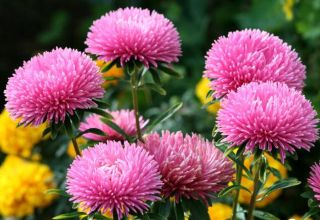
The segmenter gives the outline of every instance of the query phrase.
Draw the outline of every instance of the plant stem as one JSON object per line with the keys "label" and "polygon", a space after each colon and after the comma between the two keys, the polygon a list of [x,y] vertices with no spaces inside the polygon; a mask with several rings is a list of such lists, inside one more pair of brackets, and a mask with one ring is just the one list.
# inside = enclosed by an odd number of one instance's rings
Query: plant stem
{"label": "plant stem", "polygon": [[77,143],[75,138],[71,138],[72,144],[73,142],[74,149],[76,153],[76,155],[77,155],[81,156],[81,154],[82,156],[81,151]]}
{"label": "plant stem", "polygon": [[[230,220],[234,220],[236,219],[237,211],[237,206],[239,198],[240,190],[241,189],[237,189],[235,195],[234,194],[233,205],[233,210],[232,219]],[[241,184],[242,174],[242,167],[237,164],[236,167],[236,185],[240,185]],[[244,160],[244,156],[242,153],[239,157],[239,161],[243,164]]]}
{"label": "plant stem", "polygon": [[252,195],[251,196],[250,204],[249,204],[247,220],[253,220],[253,214],[255,207],[256,203],[256,199],[259,191],[260,189],[259,175],[261,167],[261,159],[258,159],[255,171],[254,182],[253,181],[254,186],[254,190]]}
{"label": "plant stem", "polygon": [[135,68],[134,71],[131,76],[131,87],[132,97],[134,112],[135,117],[135,121],[137,133],[137,139],[143,142],[143,140],[141,132],[139,117],[138,99],[138,90],[137,73],[137,68]]}

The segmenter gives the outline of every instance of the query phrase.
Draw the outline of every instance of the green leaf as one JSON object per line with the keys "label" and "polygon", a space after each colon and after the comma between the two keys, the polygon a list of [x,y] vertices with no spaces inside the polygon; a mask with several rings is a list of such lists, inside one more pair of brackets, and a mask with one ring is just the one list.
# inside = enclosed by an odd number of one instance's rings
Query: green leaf
{"label": "green leaf", "polygon": [[94,99],[94,101],[98,106],[98,108],[103,109],[109,108],[110,106],[110,104],[105,102],[101,100]]}
{"label": "green leaf", "polygon": [[44,193],[49,194],[55,194],[66,197],[70,197],[64,190],[60,189],[49,189]]}
{"label": "green leaf", "polygon": [[108,64],[109,65],[104,66],[101,70],[102,74],[104,72],[106,72],[112,68],[117,62],[117,60],[113,60],[113,61]]}
{"label": "green leaf", "polygon": [[158,69],[167,74],[178,78],[182,78],[182,74],[181,74],[177,72],[173,69],[166,66],[162,64],[159,64],[158,67]]}
{"label": "green leaf", "polygon": [[161,95],[165,96],[167,94],[165,90],[160,86],[156,84],[152,83],[144,83],[144,84],[139,86],[138,88],[148,88],[153,90]]}
{"label": "green leaf", "polygon": [[251,191],[245,187],[240,185],[233,185],[229,186],[225,188],[219,192],[218,197],[222,197],[226,195],[232,191],[234,190],[238,190],[242,189],[250,193],[251,195]]}
{"label": "green leaf", "polygon": [[225,150],[224,155],[226,157],[236,149],[239,147],[237,146],[232,146],[234,147],[229,147]]}
{"label": "green leaf", "polygon": [[269,170],[273,175],[279,179],[282,179],[281,172],[280,174],[279,170],[272,167],[268,167],[267,170]]}
{"label": "green leaf", "polygon": [[172,106],[166,111],[155,119],[155,120],[150,123],[146,130],[146,133],[148,133],[152,131],[159,123],[161,123],[169,118],[179,110],[183,105],[183,103],[181,102],[178,103]]}
{"label": "green leaf", "polygon": [[210,218],[208,214],[208,211],[206,206],[203,202],[199,200],[189,199],[183,199],[182,202],[183,205],[185,210],[190,210],[190,216],[189,220],[210,220]]}
{"label": "green leaf", "polygon": [[42,136],[43,137],[50,133],[51,131],[51,126],[48,127],[43,131]]}
{"label": "green leaf", "polygon": [[89,109],[84,110],[88,112],[94,113],[101,116],[105,118],[111,119],[113,118],[112,115],[105,111],[98,108],[93,108]]}
{"label": "green leaf", "polygon": [[310,190],[308,191],[307,191],[301,194],[300,196],[307,199],[313,199],[314,197],[314,193]]}
{"label": "green leaf", "polygon": [[292,187],[300,184],[301,182],[299,181],[295,178],[290,178],[286,179],[280,180],[276,182],[271,186],[262,190],[259,194],[259,195],[263,195],[262,197],[257,200],[257,201],[261,201],[262,200],[270,194],[275,191],[281,189]]}
{"label": "green leaf", "polygon": [[317,207],[313,208],[312,208],[306,213],[302,216],[302,220],[306,220],[311,219],[309,218],[319,213],[320,211],[320,209]]}
{"label": "green leaf", "polygon": [[109,119],[107,118],[101,118],[101,121],[107,125],[115,131],[117,132],[128,140],[130,141],[131,139],[131,137],[122,130],[119,126]]}
{"label": "green leaf", "polygon": [[60,121],[59,123],[52,122],[51,125],[51,138],[54,139],[56,138],[59,132],[63,125]]}
{"label": "green leaf", "polygon": [[103,77],[105,81],[110,81],[119,80],[122,78],[111,76],[105,76],[107,77]]}
{"label": "green leaf", "polygon": [[71,117],[70,115],[70,119],[74,128],[77,130],[80,124],[80,119],[77,113],[75,111],[74,113]]}
{"label": "green leaf", "polygon": [[78,217],[82,215],[86,215],[86,213],[80,212],[70,212],[72,213],[67,213],[63,214],[53,217],[53,220],[65,219],[69,219]]}
{"label": "green leaf", "polygon": [[168,218],[168,217],[170,214],[170,199],[168,198],[166,199],[164,200],[166,201],[161,201],[155,202],[153,206],[152,207],[152,211],[153,213],[157,213],[164,217]]}
{"label": "green leaf", "polygon": [[64,122],[64,126],[66,133],[67,134],[69,138],[73,138],[73,131],[74,133],[72,126],[71,121],[69,117],[66,117],[66,120]]}
{"label": "green leaf", "polygon": [[279,218],[267,212],[262,211],[258,210],[254,210],[253,213],[254,216],[260,219],[267,220],[280,220]]}
{"label": "green leaf", "polygon": [[184,212],[183,207],[181,202],[178,203],[174,202],[173,207],[174,205],[174,209],[175,219],[178,220],[184,220]]}
{"label": "green leaf", "polygon": [[106,133],[105,133],[101,130],[97,128],[91,128],[87,129],[79,133],[76,137],[77,138],[85,134],[90,133],[91,133],[102,136],[106,136]]}
{"label": "green leaf", "polygon": [[263,155],[261,155],[260,163],[261,163],[259,174],[259,180],[263,183],[265,183],[267,178],[267,165],[268,165],[266,157]]}
{"label": "green leaf", "polygon": [[148,70],[150,71],[150,72],[154,82],[155,82],[155,83],[160,85],[161,83],[160,77],[158,71],[152,68]]}
{"label": "green leaf", "polygon": [[148,215],[151,220],[167,220],[167,217],[162,216],[161,214],[153,213],[149,213]]}

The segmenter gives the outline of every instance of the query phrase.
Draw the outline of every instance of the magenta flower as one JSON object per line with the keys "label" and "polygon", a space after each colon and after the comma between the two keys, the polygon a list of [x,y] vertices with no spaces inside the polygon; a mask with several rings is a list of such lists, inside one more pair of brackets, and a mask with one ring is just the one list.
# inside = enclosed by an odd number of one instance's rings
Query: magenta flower
{"label": "magenta flower", "polygon": [[279,150],[283,162],[287,152],[292,153],[297,149],[302,149],[309,150],[318,137],[316,113],[309,101],[305,99],[301,92],[289,87],[285,84],[268,82],[264,83],[257,83],[253,82],[239,88],[237,92],[231,92],[221,103],[221,108],[218,113],[217,120],[218,129],[225,136],[224,140],[235,145],[239,145],[246,144],[246,148],[253,152],[255,148],[268,151]]}
{"label": "magenta flower", "polygon": [[244,84],[252,82],[264,82],[269,81],[286,83],[288,86],[300,90],[304,87],[305,71],[305,66],[302,64],[298,55],[290,46],[277,37],[264,31],[245,29],[247,30],[233,32],[229,33],[227,37],[221,37],[212,44],[212,48],[208,52],[206,58],[206,64],[204,76],[212,80],[211,87],[216,98],[220,98]]}
{"label": "magenta flower", "polygon": [[308,180],[308,184],[315,194],[315,199],[319,201],[320,201],[320,163],[315,163],[311,168],[310,176]]}
{"label": "magenta flower", "polygon": [[138,212],[143,213],[148,207],[147,201],[155,201],[159,199],[159,195],[162,184],[158,165],[151,155],[141,147],[125,142],[123,147],[120,142],[109,141],[105,144],[101,143],[96,145],[92,148],[88,148],[82,151],[82,156],[75,159],[68,170],[67,175],[67,191],[71,196],[72,201],[80,204],[81,208],[90,212],[99,211],[103,213],[110,210],[112,213],[116,211],[120,220],[123,215],[127,215],[131,212]]}
{"label": "magenta flower", "polygon": [[223,155],[212,143],[202,138],[201,136],[193,134],[192,136],[186,135],[185,136],[180,132],[172,133],[166,131],[162,133],[162,137],[155,133],[151,134],[146,137],[144,146],[150,153],[154,155],[155,159],[159,164],[163,183],[164,181],[163,194],[167,197],[174,196],[177,202],[182,197],[206,200],[206,198],[211,196],[211,194],[219,191],[227,186],[228,182],[233,180],[234,169],[232,167],[232,163],[227,159]]}
{"label": "magenta flower", "polygon": [[66,114],[72,115],[76,109],[85,109],[97,106],[92,99],[99,98],[103,96],[104,91],[101,85],[103,81],[98,68],[92,60],[86,55],[76,50],[65,48],[66,49],[57,48],[49,52],[45,52],[32,58],[32,59],[24,63],[23,66],[16,70],[14,75],[9,80],[5,92],[7,102],[6,106],[12,117],[16,119],[21,117],[21,123],[31,123],[36,126],[46,121],[53,121],[56,123],[60,121],[64,121]]}
{"label": "magenta flower", "polygon": [[[96,134],[88,133],[84,134],[84,138],[85,137],[92,140],[99,141],[116,140],[120,140],[118,141],[124,140],[124,137],[106,124],[101,121],[101,117],[99,115],[93,114],[89,116],[88,116],[85,122],[80,123],[80,131],[84,131],[91,128],[95,128],[99,129],[104,132],[107,136],[101,136]],[[106,111],[111,114],[113,118],[113,122],[119,126],[127,135],[131,136],[135,136],[137,131],[136,128],[134,111],[132,110],[121,110],[117,111],[110,111],[112,112]],[[141,128],[145,127],[148,121],[144,121],[143,117],[140,117],[140,124]]]}
{"label": "magenta flower", "polygon": [[115,11],[111,11],[94,22],[90,29],[86,42],[87,46],[86,52],[94,54],[106,61],[112,61],[119,58],[122,65],[132,59],[140,61],[147,67],[151,64],[157,67],[157,62],[164,62],[166,63],[177,62],[181,52],[179,34],[171,21],[170,21],[162,15],[154,11],[150,12],[148,9],[132,8],[119,9]]}

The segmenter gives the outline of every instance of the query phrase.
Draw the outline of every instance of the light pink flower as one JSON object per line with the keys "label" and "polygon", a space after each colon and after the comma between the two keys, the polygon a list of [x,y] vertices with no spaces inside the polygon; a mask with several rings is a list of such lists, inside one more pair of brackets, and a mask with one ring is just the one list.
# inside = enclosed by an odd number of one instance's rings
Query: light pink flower
{"label": "light pink flower", "polygon": [[155,159],[159,164],[163,183],[164,181],[163,194],[167,197],[174,196],[177,202],[182,197],[206,200],[209,197],[214,193],[219,191],[227,186],[228,182],[232,181],[234,172],[231,162],[223,156],[223,154],[210,142],[195,134],[191,136],[187,135],[184,136],[181,132],[171,133],[168,131],[163,131],[161,137],[155,133],[148,135],[145,139],[145,144],[143,145],[150,153],[154,155]]}
{"label": "light pink flower", "polygon": [[106,61],[111,61],[119,58],[122,65],[132,59],[140,61],[146,66],[150,64],[157,66],[157,62],[164,62],[166,63],[177,62],[181,52],[179,34],[171,21],[170,21],[161,14],[154,11],[151,12],[147,9],[134,8],[132,7],[109,12],[93,23],[88,34],[86,42],[87,46],[86,52],[94,54]]}
{"label": "light pink flower", "polygon": [[32,58],[32,59],[24,63],[23,66],[16,70],[14,75],[9,80],[5,92],[7,102],[6,107],[12,117],[16,119],[21,117],[21,123],[31,123],[37,126],[45,121],[53,121],[56,123],[60,121],[64,121],[66,114],[72,115],[76,109],[84,109],[96,106],[92,99],[102,97],[104,92],[101,85],[103,81],[98,68],[92,60],[86,55],[76,50],[65,48],[66,49],[57,48],[49,52],[45,52]]}
{"label": "light pink flower", "polygon": [[310,187],[313,191],[315,195],[315,199],[319,201],[320,201],[320,163],[315,163],[311,168],[310,176],[308,180],[308,183]]}
{"label": "light pink flower", "polygon": [[221,103],[221,108],[218,113],[217,120],[218,128],[225,137],[225,141],[237,145],[245,144],[247,149],[253,152],[255,148],[270,151],[275,150],[279,150],[283,162],[287,152],[292,153],[297,149],[303,149],[308,150],[311,148],[318,137],[316,113],[309,101],[305,99],[301,92],[289,87],[285,84],[268,82],[264,83],[256,83],[252,82],[239,88],[237,92],[231,92]]}
{"label": "light pink flower", "polygon": [[290,87],[302,90],[306,73],[305,68],[297,54],[291,47],[276,36],[257,29],[247,29],[240,31],[230,32],[227,37],[221,37],[212,44],[212,48],[208,52],[206,58],[206,64],[204,76],[212,80],[211,87],[216,98],[220,98],[244,84],[252,82],[264,82],[269,81],[286,83]]}
{"label": "light pink flower", "polygon": [[[85,122],[80,123],[80,131],[84,131],[91,128],[95,128],[99,129],[104,132],[107,136],[101,136],[96,134],[88,133],[84,134],[84,138],[85,137],[89,139],[97,141],[118,140],[124,140],[124,137],[106,124],[101,121],[101,117],[99,115],[93,114],[89,116],[88,116]],[[111,114],[113,118],[113,122],[119,126],[127,135],[131,136],[135,136],[137,131],[136,132],[135,118],[134,111],[132,110],[121,110],[117,111],[110,111],[112,112],[106,111]],[[144,128],[148,121],[144,121],[143,117],[139,117],[141,118],[139,119],[141,128]]]}
{"label": "light pink flower", "polygon": [[127,215],[131,212],[138,212],[143,213],[148,207],[147,202],[158,200],[160,191],[162,184],[158,165],[151,155],[141,147],[125,142],[123,147],[120,142],[108,141],[106,144],[102,143],[96,145],[92,148],[88,148],[82,151],[82,156],[75,159],[68,170],[67,175],[67,191],[71,196],[72,201],[80,204],[81,208],[90,212],[99,211],[103,213],[108,210],[112,212],[117,211],[120,220],[123,215]]}

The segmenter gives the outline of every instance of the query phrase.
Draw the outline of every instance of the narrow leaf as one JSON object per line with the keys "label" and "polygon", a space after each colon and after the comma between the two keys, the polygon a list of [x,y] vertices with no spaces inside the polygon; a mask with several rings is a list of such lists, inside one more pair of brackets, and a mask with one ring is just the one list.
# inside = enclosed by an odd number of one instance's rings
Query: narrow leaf
{"label": "narrow leaf", "polygon": [[162,64],[159,64],[158,67],[158,69],[167,74],[178,78],[182,78],[182,74],[179,73],[172,68],[170,68]]}
{"label": "narrow leaf", "polygon": [[124,137],[126,138],[124,139],[131,140],[131,137],[127,134],[116,124],[114,122],[107,118],[101,118],[101,121],[106,124],[115,131],[122,135]]}
{"label": "narrow leaf", "polygon": [[78,217],[82,215],[86,215],[86,213],[80,212],[74,212],[70,213],[67,213],[63,214],[53,217],[53,220],[64,219],[70,219]]}
{"label": "narrow leaf", "polygon": [[77,138],[85,134],[90,133],[91,133],[102,136],[106,136],[106,135],[102,130],[95,128],[90,128],[88,129],[87,129],[79,133],[76,137]]}
{"label": "narrow leaf", "polygon": [[112,115],[105,111],[97,108],[92,108],[90,109],[86,109],[85,111],[89,112],[94,113],[101,116],[105,118],[112,119]]}
{"label": "narrow leaf", "polygon": [[172,106],[166,111],[155,119],[154,121],[150,123],[146,130],[146,133],[148,133],[152,131],[158,124],[168,119],[169,118],[180,109],[183,105],[183,103],[181,102]]}
{"label": "narrow leaf", "polygon": [[184,220],[184,213],[183,209],[182,204],[181,202],[178,203],[174,202],[174,207],[175,219],[178,220]]}
{"label": "narrow leaf", "polygon": [[161,84],[161,82],[160,77],[158,71],[152,68],[148,70],[150,71],[150,72],[154,82],[157,84]]}
{"label": "narrow leaf", "polygon": [[161,95],[164,95],[162,96],[166,95],[166,91],[160,86],[156,84],[152,83],[144,83],[144,84],[139,86],[138,88],[148,88],[153,90]]}
{"label": "narrow leaf", "polygon": [[110,104],[107,103],[101,100],[94,99],[94,102],[98,105],[98,109],[99,108],[105,109],[110,107]]}
{"label": "narrow leaf", "polygon": [[233,185],[229,186],[225,188],[219,192],[218,197],[222,197],[226,195],[234,190],[242,189],[250,193],[251,195],[251,191],[245,187],[240,185]]}
{"label": "narrow leaf", "polygon": [[51,131],[51,126],[48,127],[43,131],[42,136],[43,137],[50,133]]}
{"label": "narrow leaf", "polygon": [[49,194],[54,194],[66,197],[70,197],[64,190],[60,189],[49,189],[44,193]]}
{"label": "narrow leaf", "polygon": [[262,211],[258,210],[254,210],[253,215],[258,218],[260,219],[267,220],[280,220],[279,218],[267,212]]}
{"label": "narrow leaf", "polygon": [[106,72],[112,68],[117,62],[117,60],[113,60],[115,61],[110,62],[108,65],[104,66],[101,70],[102,74],[104,72]]}

